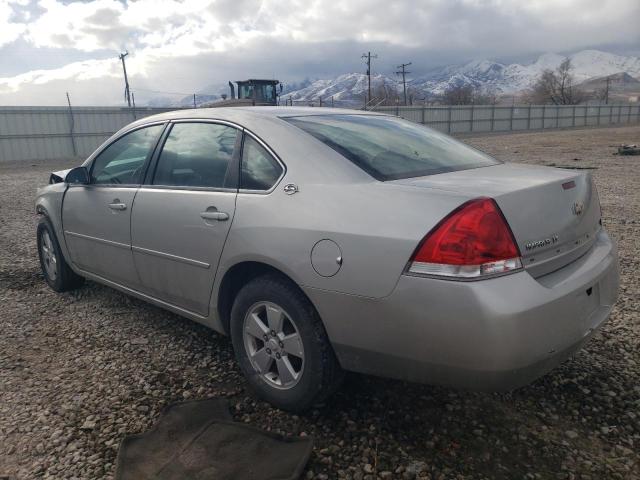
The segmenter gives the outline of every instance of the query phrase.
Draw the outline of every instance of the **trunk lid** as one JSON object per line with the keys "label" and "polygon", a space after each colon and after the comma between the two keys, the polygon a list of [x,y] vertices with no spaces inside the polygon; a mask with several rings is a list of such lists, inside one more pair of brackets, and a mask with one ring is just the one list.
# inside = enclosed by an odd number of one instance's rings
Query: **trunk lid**
{"label": "trunk lid", "polygon": [[600,227],[600,206],[598,196],[589,173],[555,168],[507,163],[493,166],[421,177],[403,179],[389,182],[417,187],[453,191],[467,195],[471,198],[491,197],[497,202],[510,226],[520,250],[525,268],[535,277],[549,273],[563,267],[588,251],[591,246]]}

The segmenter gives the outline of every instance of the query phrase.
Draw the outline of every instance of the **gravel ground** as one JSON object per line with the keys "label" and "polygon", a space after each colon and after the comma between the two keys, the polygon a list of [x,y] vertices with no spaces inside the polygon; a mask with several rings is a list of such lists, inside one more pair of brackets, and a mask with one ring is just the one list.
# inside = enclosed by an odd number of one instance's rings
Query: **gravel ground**
{"label": "gravel ground", "polygon": [[620,298],[610,321],[583,351],[548,375],[529,386],[507,394],[469,393],[349,374],[342,389],[325,404],[300,417],[283,413],[252,397],[233,360],[230,341],[194,323],[92,282],[73,293],[57,295],[45,286],[37,262],[32,206],[35,188],[46,181],[48,171],[70,164],[0,165],[0,460],[0,478],[112,478],[118,444],[124,435],[149,429],[165,405],[187,398],[227,397],[236,420],[289,435],[314,435],[316,444],[305,478],[351,478],[512,478],[623,479],[640,478],[640,361],[639,286],[640,157],[611,156],[616,144],[640,142],[640,126],[629,127],[469,137],[464,140],[505,160],[563,166],[592,168],[601,194],[605,225],[619,243],[622,279]]}

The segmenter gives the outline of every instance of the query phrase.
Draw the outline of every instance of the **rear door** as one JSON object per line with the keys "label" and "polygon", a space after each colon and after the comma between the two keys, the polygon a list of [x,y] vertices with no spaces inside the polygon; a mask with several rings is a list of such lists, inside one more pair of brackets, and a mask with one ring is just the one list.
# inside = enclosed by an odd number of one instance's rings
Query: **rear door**
{"label": "rear door", "polygon": [[239,168],[238,161],[242,133],[235,126],[219,122],[185,121],[173,123],[147,180],[137,194],[131,218],[133,259],[141,281],[141,290],[168,303],[202,315],[206,315],[217,266],[234,216]]}
{"label": "rear door", "polygon": [[135,195],[154,147],[164,128],[165,124],[157,124],[134,130],[120,137],[104,149],[94,159],[90,168],[90,185],[70,185],[64,197],[62,217],[65,238],[72,262],[81,269],[126,286],[134,287],[138,284],[131,251],[130,218]]}

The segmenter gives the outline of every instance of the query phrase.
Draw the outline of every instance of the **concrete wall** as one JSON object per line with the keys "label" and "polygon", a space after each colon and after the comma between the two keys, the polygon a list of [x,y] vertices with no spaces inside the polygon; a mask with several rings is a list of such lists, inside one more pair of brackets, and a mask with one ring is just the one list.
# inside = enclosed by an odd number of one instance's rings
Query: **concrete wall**
{"label": "concrete wall", "polygon": [[[5,161],[68,158],[73,157],[86,158],[103,142],[117,130],[136,119],[170,110],[163,108],[74,107],[71,111],[68,107],[0,107],[0,162]],[[376,107],[376,111],[389,113],[452,134],[461,133],[515,131],[580,127],[640,122],[640,104],[624,105],[534,106],[409,106]]]}
{"label": "concrete wall", "polygon": [[447,133],[495,132],[533,130],[608,125],[640,122],[640,104],[631,104],[627,105],[578,105],[574,106],[536,105],[493,106],[489,105],[423,107],[419,106],[394,106],[376,107],[375,111],[390,113],[414,122],[423,124]]}
{"label": "concrete wall", "polygon": [[106,107],[75,107],[71,110],[67,107],[0,107],[0,161],[48,159],[77,157],[84,158],[90,155],[98,146],[119,129],[136,119],[170,110],[162,108],[139,108],[135,109]]}

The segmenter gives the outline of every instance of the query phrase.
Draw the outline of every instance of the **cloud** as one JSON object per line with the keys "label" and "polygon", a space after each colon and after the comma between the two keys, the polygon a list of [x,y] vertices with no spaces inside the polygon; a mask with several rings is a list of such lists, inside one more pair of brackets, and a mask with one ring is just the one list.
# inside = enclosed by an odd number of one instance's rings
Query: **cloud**
{"label": "cloud", "polygon": [[59,80],[72,80],[78,82],[87,81],[99,78],[116,77],[120,74],[119,67],[117,60],[89,60],[85,61],[70,63],[61,68],[45,70],[33,70],[23,74],[5,78],[0,78],[0,94],[16,92],[22,87],[26,85],[40,85]]}
{"label": "cloud", "polygon": [[15,2],[4,1],[0,0],[0,47],[1,47],[14,41],[19,38],[22,33],[26,30],[26,26],[22,23],[12,21],[16,15],[16,10],[13,8],[16,6]]}
{"label": "cloud", "polygon": [[[31,47],[32,67],[25,71],[0,78],[0,103],[23,101],[27,97],[42,102],[42,89],[33,86],[51,84],[70,89],[80,88],[79,84],[103,79],[102,86],[112,85],[114,95],[100,95],[100,99],[82,98],[85,103],[121,101],[121,72],[116,53],[127,48],[131,53],[126,63],[133,87],[172,91],[195,90],[210,83],[225,83],[230,78],[262,75],[294,80],[306,77],[325,76],[362,69],[360,54],[367,49],[379,53],[374,68],[389,74],[400,61],[413,61],[412,70],[416,75],[434,66],[476,58],[520,56],[547,51],[561,52],[609,44],[637,45],[640,40],[640,30],[632,19],[640,19],[640,3],[636,0],[425,0],[353,0],[337,2],[314,0],[92,0],[85,1],[39,0],[34,3],[27,0],[0,0],[0,52],[18,39]],[[85,61],[73,61],[50,69],[40,68],[38,57],[53,49],[81,54]],[[111,51],[111,59],[103,59]]]}

